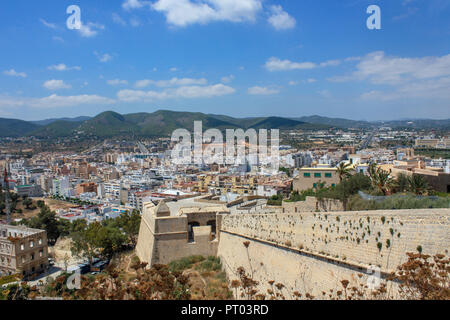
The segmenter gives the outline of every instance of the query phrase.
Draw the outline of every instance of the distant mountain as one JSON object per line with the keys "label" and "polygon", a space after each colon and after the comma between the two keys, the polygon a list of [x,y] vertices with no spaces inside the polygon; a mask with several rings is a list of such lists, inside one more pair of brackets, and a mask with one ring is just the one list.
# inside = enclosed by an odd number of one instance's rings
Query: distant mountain
{"label": "distant mountain", "polygon": [[0,119],[0,137],[33,136],[43,138],[67,137],[72,135],[93,136],[102,138],[134,135],[140,137],[154,137],[169,136],[175,129],[182,128],[193,131],[195,121],[202,121],[204,131],[213,127],[220,130],[241,128],[245,130],[250,128],[259,129],[272,129],[291,130],[296,129],[315,130],[326,129],[331,127],[342,128],[374,128],[382,126],[389,126],[395,128],[431,129],[432,128],[450,130],[450,119],[444,120],[406,120],[379,122],[357,121],[353,120],[315,116],[304,117],[291,119],[279,117],[236,118],[228,116],[189,112],[178,112],[161,110],[153,113],[136,113],[123,115],[112,111],[104,112],[93,118],[86,117],[53,119],[32,122],[10,119]]}
{"label": "distant mountain", "polygon": [[88,135],[93,135],[101,137],[115,136],[129,134],[133,134],[139,136],[165,136],[170,135],[175,129],[182,128],[192,131],[194,128],[194,121],[202,121],[203,129],[217,128],[219,130],[240,128],[245,129],[253,128],[258,129],[264,128],[269,129],[280,129],[323,128],[322,124],[319,126],[284,118],[271,117],[263,118],[254,118],[240,119],[224,116],[207,115],[202,113],[180,112],[162,110],[152,113],[142,113],[122,115],[111,111],[105,112],[83,123],[83,124],[76,129]]}
{"label": "distant mountain", "polygon": [[327,125],[335,127],[344,128],[369,128],[374,126],[374,124],[366,121],[361,121],[344,119],[340,118],[331,118],[319,116],[315,115],[316,116],[307,116],[299,118],[293,118],[296,120],[314,124],[320,124]]}
{"label": "distant mountain", "polygon": [[80,122],[66,121],[59,120],[51,123],[47,125],[41,126],[27,134],[30,136],[34,136],[40,138],[49,138],[66,137],[72,135],[74,129],[80,126]]}
{"label": "distant mountain", "polygon": [[378,125],[382,125],[395,128],[401,128],[424,129],[431,129],[450,130],[450,119],[439,120],[427,119],[417,119],[415,120],[407,120],[387,121],[383,121],[377,122]]}
{"label": "distant mountain", "polygon": [[11,119],[0,118],[0,137],[17,137],[24,136],[31,132],[39,127],[39,126],[33,123],[21,120]]}
{"label": "distant mountain", "polygon": [[30,121],[35,124],[44,126],[56,122],[60,121],[71,122],[82,122],[91,119],[91,117],[83,116],[79,116],[81,117],[69,118],[56,118],[43,120],[37,121]]}

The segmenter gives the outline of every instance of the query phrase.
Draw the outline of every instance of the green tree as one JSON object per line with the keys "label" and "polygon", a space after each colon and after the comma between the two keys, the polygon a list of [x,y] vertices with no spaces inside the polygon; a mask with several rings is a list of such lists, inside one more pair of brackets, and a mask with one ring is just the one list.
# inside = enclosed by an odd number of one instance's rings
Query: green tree
{"label": "green tree", "polygon": [[58,239],[61,233],[59,223],[56,217],[56,213],[50,210],[49,206],[45,206],[41,208],[41,209],[38,215],[34,217],[29,220],[25,220],[24,222],[28,227],[38,229],[46,230],[47,234],[48,241],[50,245],[54,245]]}
{"label": "green tree", "polygon": [[337,173],[340,181],[341,183],[345,177],[346,178],[350,176],[353,170],[350,163],[346,163],[342,162],[338,165],[337,169]]}
{"label": "green tree", "polygon": [[82,258],[86,258],[89,262],[90,267],[92,267],[93,259],[100,254],[100,232],[102,228],[101,224],[97,222],[90,224],[83,229],[75,232],[71,234],[72,239],[71,250],[72,254],[78,257]]}
{"label": "green tree", "polygon": [[373,187],[383,194],[383,195],[387,195],[394,184],[394,180],[390,177],[390,172],[384,170],[379,167],[374,163],[372,163],[369,167],[368,171],[372,182]]}
{"label": "green tree", "polygon": [[369,178],[363,174],[358,173],[344,180],[334,188],[332,192],[336,194],[338,199],[342,201],[345,210],[347,210],[347,205],[349,197],[356,194],[360,191],[367,190],[371,188],[371,182]]}
{"label": "green tree", "polygon": [[30,208],[30,207],[33,203],[32,199],[31,199],[27,197],[27,199],[26,197],[23,201],[23,204],[26,208],[28,211]]}
{"label": "green tree", "polygon": [[404,192],[408,191],[409,185],[409,180],[407,176],[405,174],[401,173],[400,173],[395,180],[394,184],[394,188],[396,192]]}
{"label": "green tree", "polygon": [[127,211],[126,213],[121,215],[120,220],[121,226],[127,237],[132,246],[135,247],[137,243],[141,221],[141,216],[139,212],[140,211],[134,210],[131,214]]}
{"label": "green tree", "polygon": [[414,174],[408,178],[408,187],[409,191],[410,191],[417,195],[422,195],[426,194],[429,190],[430,189],[428,183],[424,177],[420,175],[416,174]]}
{"label": "green tree", "polygon": [[279,169],[280,172],[284,172],[288,177],[291,177],[291,172],[289,168],[281,167]]}

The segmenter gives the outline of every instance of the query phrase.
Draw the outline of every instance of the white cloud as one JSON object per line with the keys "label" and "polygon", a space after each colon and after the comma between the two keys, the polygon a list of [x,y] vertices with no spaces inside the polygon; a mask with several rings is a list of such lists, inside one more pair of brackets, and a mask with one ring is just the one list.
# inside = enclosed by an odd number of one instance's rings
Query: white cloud
{"label": "white cloud", "polygon": [[177,72],[175,71],[179,70],[175,67],[173,67],[169,69],[169,71],[173,72]]}
{"label": "white cloud", "polygon": [[49,80],[45,82],[44,81],[43,87],[49,90],[53,90],[68,89],[72,88],[72,86],[68,84],[67,84],[62,80]]}
{"label": "white cloud", "polygon": [[292,86],[297,85],[300,83],[307,84],[309,84],[317,82],[317,80],[313,78],[309,78],[309,79],[298,81],[290,81],[289,84],[290,85]]}
{"label": "white cloud", "polygon": [[17,77],[21,77],[26,78],[27,76],[27,74],[23,72],[18,72],[13,69],[9,70],[7,70],[3,72],[5,75]]}
{"label": "white cloud", "polygon": [[58,71],[64,71],[77,70],[77,71],[81,70],[81,67],[77,66],[71,67],[66,66],[65,64],[61,63],[62,64],[53,65],[48,67],[49,70]]}
{"label": "white cloud", "polygon": [[81,26],[82,27],[78,30],[77,30],[81,35],[82,37],[91,38],[89,37],[94,37],[97,35],[99,30],[104,30],[105,28],[103,25],[95,23],[88,22],[87,24],[82,23]]}
{"label": "white cloud", "polygon": [[341,64],[341,60],[331,60],[317,64],[312,62],[293,62],[289,60],[282,60],[276,57],[272,57],[268,59],[265,65],[266,69],[272,72],[277,71],[305,70],[310,69],[321,67],[337,66]]}
{"label": "white cloud", "polygon": [[157,11],[165,14],[167,22],[172,25],[180,27],[184,27],[193,24],[206,24],[210,22],[217,21],[244,22],[248,21],[253,22],[256,20],[256,16],[262,9],[262,0],[205,0],[201,2],[188,0],[158,0],[152,4],[152,8]]}
{"label": "white cloud", "polygon": [[414,80],[427,79],[445,76],[450,76],[450,54],[445,56],[439,57],[432,56],[420,58],[412,58],[390,57],[386,56],[384,52],[380,51],[371,53],[364,57],[357,66],[357,70],[353,74],[353,78],[360,79],[368,79],[375,84],[395,84],[404,83],[405,81]]}
{"label": "white cloud", "polygon": [[140,80],[135,83],[135,87],[138,88],[144,88],[150,85],[155,83],[155,81],[153,80],[143,79],[145,80]]}
{"label": "white cloud", "polygon": [[61,42],[64,43],[64,39],[60,37],[56,36],[54,36],[51,38],[55,41]]}
{"label": "white cloud", "polygon": [[38,108],[48,108],[67,107],[83,105],[102,105],[111,104],[115,102],[114,100],[96,95],[88,95],[66,96],[59,96],[53,93],[53,95],[33,101],[30,106]]}
{"label": "white cloud", "polygon": [[228,83],[232,82],[235,78],[235,76],[234,75],[230,75],[228,76],[222,77],[221,80],[223,83]]}
{"label": "white cloud", "polygon": [[331,93],[327,90],[319,90],[317,93],[323,97],[325,98],[329,98],[331,97]]}
{"label": "white cloud", "polygon": [[248,89],[248,93],[252,95],[267,95],[276,94],[280,92],[278,89],[276,89],[265,87],[264,87],[255,86]]}
{"label": "white cloud", "polygon": [[391,86],[394,90],[386,91],[372,90],[362,95],[362,99],[370,99],[389,100],[409,98],[446,98],[450,96],[449,92],[450,66],[450,55],[440,56],[432,56],[416,58],[388,56],[382,51],[373,52],[361,58],[354,71],[348,75],[333,77],[327,80],[337,82],[362,81],[367,81],[374,85]]}
{"label": "white cloud", "polygon": [[94,56],[95,54],[97,58],[98,58],[100,62],[105,63],[110,61],[114,58],[109,54],[108,53],[102,54],[97,53],[99,52],[94,51]]}
{"label": "white cloud", "polygon": [[321,67],[336,66],[340,65],[341,63],[341,61],[339,60],[331,60],[321,63],[320,64]]}
{"label": "white cloud", "polygon": [[328,80],[338,82],[369,80],[372,84],[393,85],[403,84],[409,81],[428,79],[446,76],[450,76],[450,54],[445,56],[439,57],[434,56],[419,58],[412,58],[392,57],[386,56],[383,51],[373,52],[361,58],[359,63],[356,66],[356,70],[352,73],[348,75],[333,77]]}
{"label": "white cloud", "polygon": [[168,89],[161,91],[153,91],[131,90],[122,90],[117,93],[117,96],[120,101],[129,102],[148,102],[156,100],[161,100],[179,98],[206,98],[231,94],[235,92],[234,88],[220,84],[208,86],[184,86],[174,89]]}
{"label": "white cloud", "polygon": [[138,9],[142,8],[146,6],[150,6],[151,4],[152,3],[148,1],[136,0],[127,0],[122,3],[122,5],[123,9],[127,10]]}
{"label": "white cloud", "polygon": [[123,26],[126,26],[127,24],[125,20],[119,15],[117,13],[113,13],[112,16],[112,18],[114,22]]}
{"label": "white cloud", "polygon": [[144,88],[150,85],[154,85],[158,87],[172,87],[181,86],[200,85],[204,85],[208,83],[207,79],[202,78],[200,79],[186,78],[182,78],[180,79],[175,77],[169,80],[160,80],[158,81],[146,79],[137,81],[135,84],[135,87],[140,88]]}
{"label": "white cloud", "polygon": [[47,27],[52,29],[56,29],[58,28],[56,24],[48,22],[45,20],[41,18],[40,20],[43,25]]}
{"label": "white cloud", "polygon": [[109,80],[107,81],[108,85],[114,86],[121,85],[128,85],[128,81],[127,80],[113,79],[114,80]]}
{"label": "white cloud", "polygon": [[411,99],[415,100],[420,99],[450,99],[450,77],[443,77],[445,78],[431,79],[423,81],[419,81],[400,86],[390,91],[385,92],[377,90],[372,90],[361,95],[362,100],[371,100],[386,101]]}
{"label": "white cloud", "polygon": [[395,21],[397,21],[405,19],[413,15],[418,12],[419,9],[414,7],[409,7],[406,12],[399,15],[393,17],[392,19]]}
{"label": "white cloud", "polygon": [[96,95],[88,95],[66,96],[61,96],[54,94],[47,97],[39,98],[26,98],[0,97],[0,107],[23,107],[27,106],[33,108],[43,109],[52,108],[57,108],[72,107],[84,105],[106,105],[115,103],[115,101],[111,99]]}
{"label": "white cloud", "polygon": [[130,19],[130,25],[133,27],[137,27],[141,26],[141,22],[138,18],[134,17]]}
{"label": "white cloud", "polygon": [[268,20],[269,23],[277,30],[284,30],[291,29],[295,28],[296,24],[296,20],[286,12],[283,10],[282,6],[278,5],[274,5],[270,7],[271,15]]}
{"label": "white cloud", "polygon": [[318,66],[314,63],[310,62],[293,62],[289,60],[279,60],[281,59],[274,57],[272,57],[266,62],[265,67],[270,71],[281,71],[296,70],[313,69],[317,67]]}

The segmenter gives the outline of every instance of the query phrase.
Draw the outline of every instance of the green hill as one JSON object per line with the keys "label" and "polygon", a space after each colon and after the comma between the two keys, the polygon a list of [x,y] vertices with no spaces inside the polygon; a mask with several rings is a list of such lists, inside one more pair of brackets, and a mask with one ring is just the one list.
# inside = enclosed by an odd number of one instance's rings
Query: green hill
{"label": "green hill", "polygon": [[39,126],[30,122],[20,120],[0,118],[0,137],[18,137],[26,135],[40,127]]}
{"label": "green hill", "polygon": [[65,137],[69,136],[73,134],[73,130],[80,126],[80,122],[65,121],[56,121],[44,126],[42,126],[28,134],[30,136],[34,136],[40,138],[48,138]]}
{"label": "green hill", "polygon": [[[371,122],[313,116],[291,119],[279,117],[268,117],[236,118],[228,116],[189,112],[180,112],[161,110],[151,113],[137,113],[122,115],[112,111],[104,112],[93,118],[82,117],[65,120],[58,119],[30,122],[11,119],[0,119],[0,137],[8,137],[31,136],[42,138],[68,137],[76,133],[82,136],[93,136],[103,138],[124,136],[155,137],[168,136],[175,130],[181,128],[193,131],[194,127],[194,121],[202,121],[203,130],[214,128],[221,130],[240,128],[246,130],[250,128],[259,129],[269,129],[292,130],[298,129],[313,130],[327,129],[331,127],[346,128],[373,128],[385,125],[394,127],[419,128],[450,128],[450,120],[410,120],[378,122]],[[40,126],[36,123],[47,123]]]}
{"label": "green hill", "polygon": [[87,135],[94,135],[100,137],[118,136],[130,134],[147,137],[168,136],[175,130],[181,128],[193,131],[194,127],[194,121],[202,121],[203,131],[212,128],[216,128],[220,130],[241,128],[246,130],[250,128],[261,129],[282,129],[322,128],[323,125],[314,125],[289,119],[273,117],[261,118],[247,118],[241,119],[224,116],[207,115],[202,113],[184,112],[178,112],[163,110],[152,113],[139,113],[123,115],[109,111],[101,114],[91,119],[84,122],[77,130],[82,132]]}
{"label": "green hill", "polygon": [[307,116],[299,118],[293,118],[296,120],[305,122],[313,124],[319,124],[331,126],[341,128],[365,128],[374,127],[374,124],[366,121],[361,121],[351,120],[339,118],[331,118],[319,116],[315,115],[316,116]]}

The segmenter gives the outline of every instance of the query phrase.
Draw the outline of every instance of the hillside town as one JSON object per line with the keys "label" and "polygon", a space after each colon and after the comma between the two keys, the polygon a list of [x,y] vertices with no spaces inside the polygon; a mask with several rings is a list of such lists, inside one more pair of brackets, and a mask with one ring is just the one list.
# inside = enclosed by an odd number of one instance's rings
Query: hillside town
{"label": "hillside town", "polygon": [[[127,313],[128,318],[142,306],[144,315],[162,314],[166,319],[229,319],[242,318],[285,319],[301,311],[312,301],[334,300],[341,301],[450,300],[450,13],[450,0],[355,1],[201,0],[36,1],[2,1],[0,24],[3,37],[0,64],[0,304],[2,317],[10,306],[12,314],[30,318],[42,313],[44,304],[38,301],[57,301],[44,314],[58,306],[75,317],[97,317],[85,308],[91,301],[107,301],[105,309],[97,303],[91,304],[103,319],[106,311]],[[332,308],[314,308],[312,312],[361,316],[341,302]],[[405,310],[417,314],[412,304],[397,309],[405,318]],[[124,308],[123,300],[133,305]]]}
{"label": "hillside town", "polygon": [[[51,270],[77,270],[93,263],[86,260],[87,255],[74,255],[68,238],[47,246],[46,232],[26,227],[26,221],[32,221],[47,206],[54,212],[56,220],[71,225],[82,222],[85,226],[108,223],[131,213],[141,216],[153,207],[157,210],[154,217],[187,216],[186,229],[187,243],[198,243],[219,235],[219,215],[246,215],[254,213],[276,214],[282,212],[321,211],[313,199],[325,190],[336,190],[345,177],[353,175],[373,178],[373,171],[386,172],[392,181],[401,177],[418,177],[427,186],[421,190],[406,189],[420,196],[446,196],[450,191],[450,159],[432,157],[420,154],[425,150],[441,152],[450,149],[449,136],[421,135],[413,131],[397,131],[387,127],[375,130],[361,133],[350,130],[308,132],[294,131],[283,131],[282,135],[298,146],[306,140],[313,146],[303,149],[286,144],[279,145],[280,169],[276,172],[270,171],[262,164],[207,164],[177,165],[172,162],[170,150],[175,144],[169,139],[128,142],[111,139],[80,153],[63,151],[33,153],[25,157],[18,154],[14,148],[2,150],[0,166],[3,173],[2,190],[11,193],[2,197],[0,222],[3,228],[1,276],[20,274],[27,280],[48,279]],[[172,245],[164,249],[166,258],[152,260],[138,244],[136,254],[144,261],[151,263],[169,263],[177,258],[184,258],[190,250],[193,255],[215,256],[218,252],[216,244],[208,250],[178,249]],[[338,197],[325,211],[347,210]],[[386,185],[386,189],[380,188],[377,195],[390,196],[396,192]],[[406,145],[386,146],[385,141],[408,141]],[[142,244],[142,226],[135,232]],[[444,208],[448,208],[448,198],[444,198]],[[158,209],[163,202],[167,209]],[[102,255],[96,255],[96,261],[100,261]],[[357,196],[373,197],[364,193]],[[15,253],[7,255],[8,249]]]}

